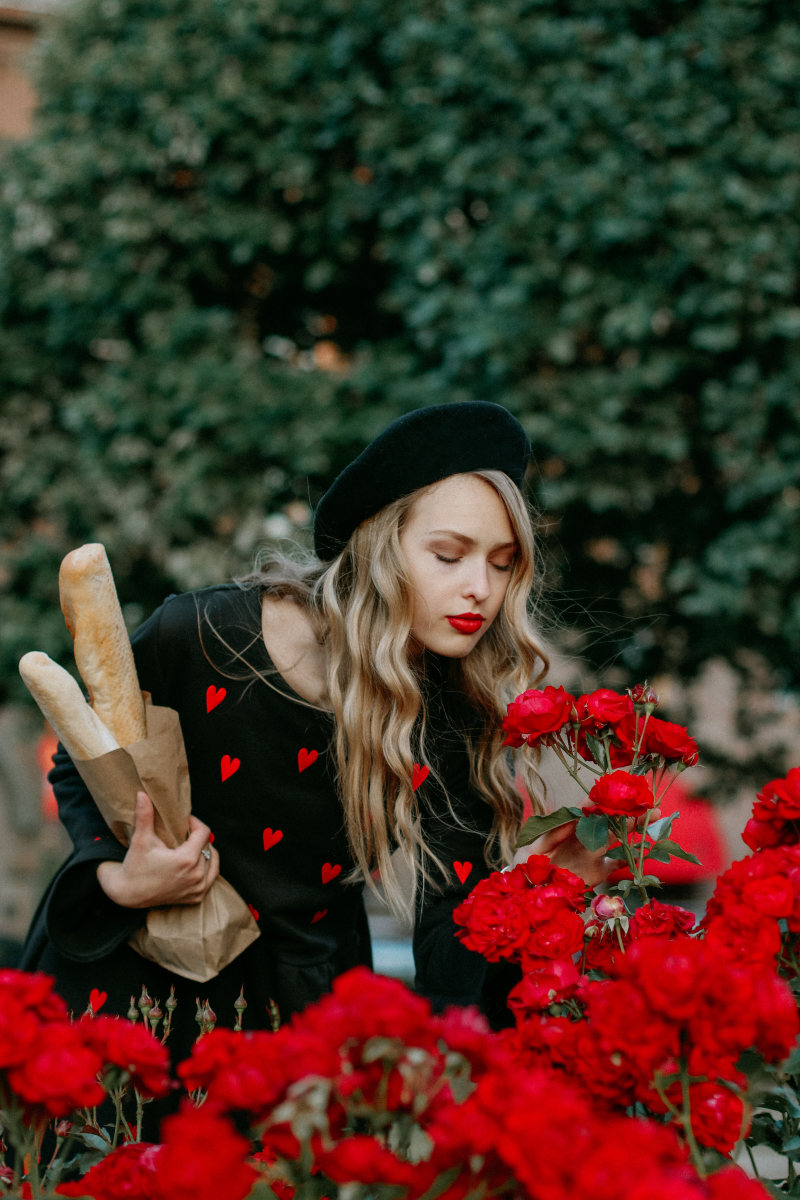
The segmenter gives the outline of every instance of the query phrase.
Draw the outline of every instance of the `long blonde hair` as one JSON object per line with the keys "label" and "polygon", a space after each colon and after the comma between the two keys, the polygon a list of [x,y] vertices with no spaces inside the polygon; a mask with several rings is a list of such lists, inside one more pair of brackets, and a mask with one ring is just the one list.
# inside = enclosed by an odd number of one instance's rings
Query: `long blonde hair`
{"label": "long blonde hair", "polygon": [[[378,871],[385,898],[396,915],[410,917],[418,890],[434,881],[433,868],[447,870],[421,836],[419,803],[412,786],[414,765],[426,763],[424,700],[418,668],[409,653],[413,600],[399,539],[406,517],[423,489],[390,504],[358,527],[342,552],[328,565],[310,557],[303,563],[273,552],[244,583],[259,585],[271,594],[291,598],[307,607],[327,651],[328,695],[335,721],[333,751],[348,840],[356,867],[353,875],[375,889],[373,873]],[[493,811],[492,835],[485,850],[487,862],[496,865],[511,858],[522,817],[524,792],[538,809],[541,787],[534,760],[516,756],[513,766],[503,746],[502,720],[509,700],[541,679],[548,667],[547,656],[534,627],[531,611],[537,561],[531,519],[520,492],[503,472],[490,470],[472,472],[493,487],[505,505],[518,547],[501,612],[473,650],[462,659],[450,660],[451,680],[481,717],[478,736],[467,739],[472,783]],[[398,848],[414,881],[411,892],[401,880],[392,854]],[[428,764],[435,775],[435,749]]]}

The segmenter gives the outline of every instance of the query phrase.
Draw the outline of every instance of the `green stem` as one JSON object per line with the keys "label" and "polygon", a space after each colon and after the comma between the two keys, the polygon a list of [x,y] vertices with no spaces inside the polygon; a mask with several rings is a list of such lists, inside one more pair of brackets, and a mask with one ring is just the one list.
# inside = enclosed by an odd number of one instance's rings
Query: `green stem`
{"label": "green stem", "polygon": [[[583,782],[579,775],[578,771],[574,769],[568,759],[566,758],[562,747],[553,742],[552,748],[560,761],[570,775],[588,796],[590,789]],[[598,774],[602,772],[592,772]]]}
{"label": "green stem", "polygon": [[684,1059],[681,1059],[680,1070],[680,1076],[682,1100],[682,1107],[681,1122],[689,1149],[692,1160],[701,1178],[706,1178],[705,1165],[691,1126],[691,1108],[689,1094],[689,1083],[687,1065]]}

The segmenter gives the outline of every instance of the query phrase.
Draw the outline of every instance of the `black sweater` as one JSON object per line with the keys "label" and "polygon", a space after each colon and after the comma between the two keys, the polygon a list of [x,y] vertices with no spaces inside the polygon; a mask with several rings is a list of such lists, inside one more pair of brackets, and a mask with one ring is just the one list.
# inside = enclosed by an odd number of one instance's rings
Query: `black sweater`
{"label": "black sweater", "polygon": [[[209,998],[223,1024],[233,1023],[233,1002],[242,985],[248,1002],[247,1027],[264,1027],[270,999],[285,1017],[326,992],[336,974],[371,958],[361,886],[344,882],[352,866],[331,761],[332,717],[302,701],[273,669],[261,635],[259,590],[226,585],[167,599],[132,639],[140,683],[154,701],[179,713],[190,770],[193,812],[211,827],[223,874],[253,909],[262,936],[207,985],[173,978],[134,953],[125,943],[145,914],[113,904],[96,883],[96,864],[103,859],[121,860],[125,850],[111,835],[68,757],[60,750],[51,774],[62,820],[74,843],[74,852],[53,881],[33,922],[22,966],[48,970],[77,1014],[83,1010],[92,986],[109,992],[108,1008],[122,1012],[143,983],[163,1001],[173,981],[186,1019],[198,991]],[[427,747],[458,819],[453,821],[443,792],[431,776],[418,791],[423,834],[448,867],[440,890],[428,889],[418,905],[413,937],[418,989],[438,1007],[479,1002],[486,963],[455,940],[452,910],[485,874],[484,848],[492,820],[489,807],[470,787],[464,729],[477,718],[446,684],[447,662],[429,655],[426,687]]]}

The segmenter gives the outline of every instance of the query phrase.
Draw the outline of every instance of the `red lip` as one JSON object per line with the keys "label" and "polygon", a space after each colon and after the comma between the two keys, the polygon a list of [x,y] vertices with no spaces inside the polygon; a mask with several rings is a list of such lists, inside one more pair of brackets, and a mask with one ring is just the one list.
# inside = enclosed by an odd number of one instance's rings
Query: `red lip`
{"label": "red lip", "polygon": [[452,627],[457,631],[465,635],[471,635],[479,631],[485,619],[478,614],[465,613],[447,618]]}

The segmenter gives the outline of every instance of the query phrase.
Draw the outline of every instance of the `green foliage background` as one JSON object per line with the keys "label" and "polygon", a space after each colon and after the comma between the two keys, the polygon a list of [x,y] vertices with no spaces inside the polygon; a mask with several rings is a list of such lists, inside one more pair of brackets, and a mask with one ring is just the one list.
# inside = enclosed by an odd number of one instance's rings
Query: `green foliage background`
{"label": "green foliage background", "polygon": [[265,533],[264,517],[297,499],[314,502],[332,472],[393,416],[417,405],[469,398],[496,400],[520,416],[534,443],[533,491],[541,511],[555,604],[570,627],[594,627],[587,652],[626,682],[667,668],[688,675],[710,656],[756,649],[789,685],[800,683],[800,349],[800,109],[800,28],[789,5],[763,0],[461,0],[79,0],[42,37],[36,75],[41,104],[35,136],[3,152],[0,188],[0,361],[3,581],[0,609],[2,680],[15,695],[17,658],[30,647],[66,657],[66,636],[57,603],[56,567],[65,551],[87,540],[104,541],[132,624],[168,593],[246,570]]}

